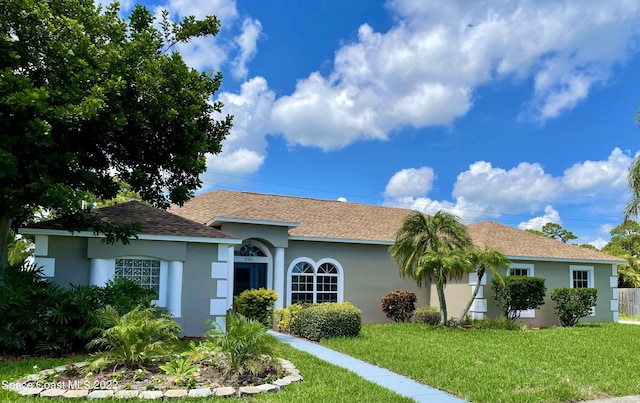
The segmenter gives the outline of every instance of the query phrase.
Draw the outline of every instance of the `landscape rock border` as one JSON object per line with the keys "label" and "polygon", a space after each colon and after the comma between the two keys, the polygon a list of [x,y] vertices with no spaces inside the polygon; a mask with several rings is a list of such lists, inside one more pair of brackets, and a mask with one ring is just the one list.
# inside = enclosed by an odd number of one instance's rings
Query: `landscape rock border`
{"label": "landscape rock border", "polygon": [[[239,397],[276,392],[292,383],[304,381],[299,371],[290,361],[278,358],[285,374],[283,378],[278,379],[271,383],[267,383],[255,386],[229,387],[186,389],[149,390],[142,391],[134,390],[71,389],[55,383],[40,382],[40,375],[36,374],[17,381],[11,382],[10,389],[25,397],[62,398],[86,398],[90,399],[113,398],[135,398],[156,400],[157,399],[169,399],[185,397],[206,397],[210,396],[227,397]],[[41,371],[40,374],[47,371],[64,372],[68,366],[64,365],[49,370]],[[87,366],[86,361],[68,364],[80,368]]]}

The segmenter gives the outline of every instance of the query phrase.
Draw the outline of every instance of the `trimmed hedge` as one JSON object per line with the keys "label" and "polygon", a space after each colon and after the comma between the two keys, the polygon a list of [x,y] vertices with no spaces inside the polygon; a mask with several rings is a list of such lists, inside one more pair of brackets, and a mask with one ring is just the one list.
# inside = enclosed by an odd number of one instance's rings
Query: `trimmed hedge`
{"label": "trimmed hedge", "polygon": [[299,329],[298,322],[298,317],[301,311],[304,309],[305,305],[300,303],[295,303],[286,308],[275,309],[274,314],[275,321],[277,330],[282,332],[291,333],[297,334],[297,329]]}
{"label": "trimmed hedge", "polygon": [[435,307],[431,306],[427,306],[416,309],[413,317],[413,321],[417,323],[424,323],[433,326],[438,326],[441,322],[441,315],[439,309]]}
{"label": "trimmed hedge", "polygon": [[324,303],[307,306],[299,313],[294,330],[296,334],[313,341],[338,337],[355,337],[359,335],[361,328],[361,310],[350,303],[345,302],[343,303]]}
{"label": "trimmed hedge", "polygon": [[240,295],[234,297],[234,302],[233,306],[235,311],[247,318],[256,320],[268,327],[271,327],[272,323],[272,316],[273,308],[278,297],[277,293],[274,290],[261,288],[259,289],[251,289],[243,291]]}
{"label": "trimmed hedge", "polygon": [[406,322],[410,320],[415,310],[415,305],[417,298],[414,293],[407,291],[394,291],[387,294],[381,301],[381,308],[388,318],[396,322]]}

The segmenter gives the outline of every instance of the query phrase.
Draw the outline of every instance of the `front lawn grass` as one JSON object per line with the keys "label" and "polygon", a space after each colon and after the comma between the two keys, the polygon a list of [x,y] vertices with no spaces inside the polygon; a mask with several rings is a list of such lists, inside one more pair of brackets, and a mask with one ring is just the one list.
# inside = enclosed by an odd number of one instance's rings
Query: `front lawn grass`
{"label": "front lawn grass", "polygon": [[324,340],[323,345],[388,369],[473,402],[564,402],[595,399],[610,396],[640,395],[640,326],[610,323],[586,324],[571,328],[554,327],[537,330],[471,330],[435,327],[411,323],[401,324],[363,325],[361,337]]}
{"label": "front lawn grass", "polygon": [[[227,401],[278,402],[286,403],[293,402],[399,402],[407,403],[413,401],[363,379],[346,370],[325,362],[315,357],[280,343],[277,356],[290,360],[300,371],[305,381],[289,385],[279,392],[261,395],[250,399],[223,399]],[[33,373],[33,366],[37,365],[40,369],[46,369],[71,362],[84,360],[87,356],[82,356],[71,359],[30,359],[22,361],[0,362],[0,382],[6,381],[5,385],[11,381],[19,379]],[[45,403],[50,400],[44,398],[26,398],[4,388],[0,385],[0,402],[15,403]],[[189,403],[222,402],[222,398],[209,397],[211,398],[191,398],[179,399],[180,402]],[[101,402],[140,402],[140,399],[127,400],[119,399],[100,399]],[[181,342],[181,348],[185,349],[187,344]]]}

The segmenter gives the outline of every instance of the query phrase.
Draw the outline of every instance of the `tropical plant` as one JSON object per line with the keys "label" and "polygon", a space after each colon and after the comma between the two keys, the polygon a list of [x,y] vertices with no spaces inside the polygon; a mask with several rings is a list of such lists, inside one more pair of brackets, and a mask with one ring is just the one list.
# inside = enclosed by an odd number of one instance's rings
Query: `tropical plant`
{"label": "tropical plant", "polygon": [[233,371],[239,374],[243,374],[248,371],[253,373],[255,367],[253,364],[263,356],[272,356],[276,343],[276,339],[271,335],[267,333],[267,329],[257,320],[247,318],[231,310],[227,312],[224,331],[216,322],[210,322],[211,329],[207,333],[207,337],[215,343],[227,358]]}
{"label": "tropical plant", "polygon": [[481,282],[485,274],[487,269],[490,269],[494,278],[498,279],[498,281],[502,281],[502,277],[498,269],[503,268],[507,268],[512,262],[501,252],[486,244],[485,245],[484,250],[474,246],[465,251],[469,260],[476,270],[477,282],[470,299],[459,318],[465,318],[469,311],[474,300],[478,294]]}
{"label": "tropical plant", "polygon": [[46,315],[49,289],[55,287],[42,278],[42,269],[32,264],[24,262],[19,264],[0,269],[0,324],[0,353],[30,354],[34,352],[34,348],[41,335],[45,333],[47,325],[42,319]]}
{"label": "tropical plant", "polygon": [[[630,168],[628,175],[628,183],[630,191],[630,197],[623,211],[625,222],[633,218],[637,218],[640,214],[640,156],[637,156]],[[638,108],[635,118],[636,124],[640,125],[640,108]]]}
{"label": "tropical plant", "polygon": [[112,365],[123,365],[130,368],[136,368],[147,365],[154,356],[163,356],[168,351],[173,343],[177,341],[181,331],[179,326],[170,315],[162,314],[155,308],[147,308],[137,307],[122,316],[111,306],[107,306],[99,310],[99,316],[103,325],[100,336],[88,343],[88,349],[98,348],[100,351],[90,365],[91,369],[100,369]]}
{"label": "tropical plant", "polygon": [[415,305],[417,298],[414,293],[407,291],[394,291],[387,294],[381,301],[381,308],[388,318],[393,320],[395,322],[406,322],[410,320],[415,310]]}
{"label": "tropical plant", "polygon": [[597,289],[593,288],[556,288],[551,293],[551,298],[556,304],[554,308],[559,319],[560,323],[563,327],[571,327],[576,325],[581,318],[590,315],[597,301]]}
{"label": "tropical plant", "polygon": [[466,228],[455,215],[441,210],[432,216],[428,216],[416,211],[410,213],[406,216],[396,234],[395,242],[389,249],[392,258],[399,266],[400,276],[413,278],[420,287],[424,281],[435,281],[443,324],[448,325],[448,320],[444,288],[447,280],[460,278],[473,268],[467,258],[460,252],[472,244]]}
{"label": "tropical plant", "polygon": [[544,304],[544,300],[546,292],[545,279],[536,277],[529,277],[512,275],[500,280],[496,278],[492,279],[491,287],[494,293],[494,297],[499,308],[507,319],[514,321],[520,317],[521,311],[532,309],[537,309]]}
{"label": "tropical plant", "polygon": [[166,373],[175,376],[174,381],[175,385],[183,385],[190,377],[199,375],[199,369],[198,365],[193,363],[190,359],[183,357],[179,357],[165,363],[166,364],[158,367]]}

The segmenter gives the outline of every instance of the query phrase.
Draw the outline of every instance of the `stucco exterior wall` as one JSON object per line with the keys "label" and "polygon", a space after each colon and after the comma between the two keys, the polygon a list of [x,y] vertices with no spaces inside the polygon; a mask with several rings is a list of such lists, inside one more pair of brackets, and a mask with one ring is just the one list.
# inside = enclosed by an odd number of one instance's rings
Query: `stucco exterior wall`
{"label": "stucco exterior wall", "polygon": [[47,257],[55,258],[55,276],[47,279],[53,283],[69,289],[72,283],[73,285],[89,284],[90,268],[90,261],[87,257],[87,238],[72,237],[50,236],[48,240],[48,252]]}
{"label": "stucco exterior wall", "polygon": [[[390,259],[387,245],[372,245],[302,241],[291,241],[288,249],[285,250],[285,273],[296,258],[304,257],[309,258],[316,262],[324,258],[332,258],[339,262],[344,272],[344,301],[350,302],[362,310],[362,318],[365,323],[380,323],[389,321],[380,308],[381,299],[391,291],[404,290],[414,292],[418,298],[417,307],[427,305],[429,301],[429,286],[418,287],[414,281],[400,278],[397,266]],[[288,278],[285,278],[285,290],[289,289]]]}
{"label": "stucco exterior wall", "polygon": [[128,256],[145,257],[152,257],[158,259],[170,261],[184,261],[187,257],[187,244],[183,242],[154,241],[140,240],[132,240],[126,245],[120,243],[112,244],[107,244],[98,238],[90,238],[86,240],[88,244],[87,255],[88,258],[108,259]]}
{"label": "stucco exterior wall", "polygon": [[210,313],[210,300],[217,298],[218,283],[227,280],[212,278],[212,263],[218,261],[218,244],[187,244],[187,259],[184,263],[183,269],[182,306],[182,322],[184,334],[190,336],[201,336],[209,327],[205,324],[209,320],[215,320],[215,316]]}
{"label": "stucco exterior wall", "polygon": [[242,239],[246,239],[253,238],[266,241],[275,247],[287,247],[289,243],[288,227],[280,226],[261,225],[249,224],[228,223],[224,223],[221,229],[226,232]]}
{"label": "stucco exterior wall", "polygon": [[[554,288],[571,287],[570,274],[570,266],[574,265],[581,266],[592,266],[594,270],[594,287],[598,289],[597,296],[597,305],[595,309],[595,316],[589,316],[581,319],[580,322],[591,322],[614,321],[614,315],[611,305],[612,298],[617,299],[617,289],[613,289],[610,284],[611,271],[612,267],[610,264],[598,264],[575,262],[551,262],[519,260],[514,262],[534,265],[534,277],[541,277],[546,279],[545,284],[547,289],[544,306],[535,311],[535,318],[520,318],[520,322],[536,326],[555,326],[559,324],[554,308],[555,303],[551,300],[550,295]],[[487,316],[492,318],[500,315],[490,287],[491,281],[491,273],[489,273],[484,291],[488,299]]]}
{"label": "stucco exterior wall", "polygon": [[[469,276],[465,274],[463,278],[458,280],[448,281],[444,289],[447,309],[447,316],[450,318],[458,318],[469,301],[472,295],[472,288],[469,284]],[[440,308],[439,301],[435,284],[430,284],[430,301],[429,305]]]}

